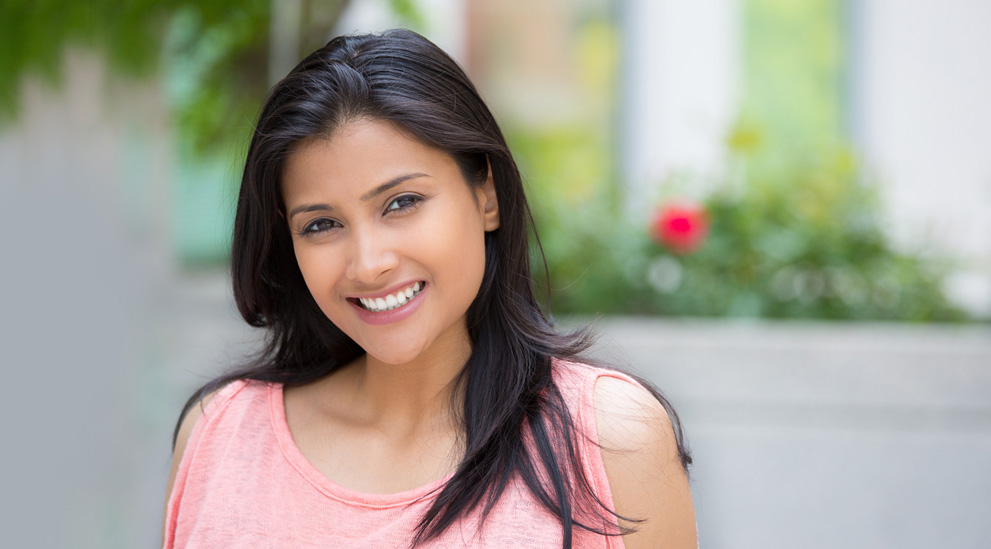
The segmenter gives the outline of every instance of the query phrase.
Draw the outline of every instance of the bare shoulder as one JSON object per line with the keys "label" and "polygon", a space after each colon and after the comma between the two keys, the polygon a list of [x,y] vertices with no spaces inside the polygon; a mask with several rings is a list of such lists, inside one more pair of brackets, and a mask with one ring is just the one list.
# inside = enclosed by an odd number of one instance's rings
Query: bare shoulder
{"label": "bare shoulder", "polygon": [[597,425],[600,442],[606,446],[618,449],[634,449],[644,443],[654,441],[659,438],[665,439],[676,450],[671,423],[663,406],[650,392],[640,386],[615,377],[602,376],[596,381],[594,395]]}
{"label": "bare shoulder", "polygon": [[623,379],[604,376],[596,382],[594,392],[595,415],[603,462],[609,483],[616,512],[622,516],[644,522],[623,524],[636,528],[636,532],[623,536],[626,549],[657,547],[677,549],[695,549],[697,545],[696,527],[691,494],[686,472],[682,466],[672,423],[663,405],[647,389]]}

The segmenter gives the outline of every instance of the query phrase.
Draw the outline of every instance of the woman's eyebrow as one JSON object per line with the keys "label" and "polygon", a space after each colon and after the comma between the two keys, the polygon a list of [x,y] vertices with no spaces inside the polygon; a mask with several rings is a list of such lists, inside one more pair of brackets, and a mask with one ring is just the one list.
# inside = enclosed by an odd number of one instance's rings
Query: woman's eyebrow
{"label": "woman's eyebrow", "polygon": [[421,177],[427,177],[427,174],[416,172],[418,173],[410,173],[398,176],[380,185],[374,189],[366,193],[359,198],[363,201],[368,201],[396,186],[410,179]]}
{"label": "woman's eyebrow", "polygon": [[320,211],[324,210],[329,211],[333,210],[333,208],[326,204],[318,204],[308,205],[304,204],[296,207],[292,209],[289,213],[289,217],[290,221],[296,214],[316,211]]}
{"label": "woman's eyebrow", "polygon": [[[360,197],[361,200],[366,202],[408,180],[420,177],[428,177],[427,174],[417,172],[398,176],[378,186]],[[293,208],[289,213],[289,219],[292,219],[297,214],[316,211],[330,211],[334,209],[332,206],[322,203],[309,205],[305,204]]]}

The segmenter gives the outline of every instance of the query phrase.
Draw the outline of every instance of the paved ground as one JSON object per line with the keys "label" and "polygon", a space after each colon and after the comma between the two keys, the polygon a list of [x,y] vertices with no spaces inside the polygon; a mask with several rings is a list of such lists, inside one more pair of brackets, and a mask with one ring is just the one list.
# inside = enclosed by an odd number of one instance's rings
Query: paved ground
{"label": "paved ground", "polygon": [[[697,461],[692,472],[702,548],[723,548],[984,548],[991,547],[991,364],[991,330],[985,327],[694,322],[649,319],[609,318],[597,323],[602,335],[599,356],[645,375],[669,396],[681,414]],[[225,299],[223,280],[215,275],[192,277],[167,300],[170,312],[155,338],[157,364],[143,383],[151,388],[143,405],[152,425],[144,440],[145,461],[154,466],[143,474],[141,502],[131,509],[150,536],[157,535],[167,433],[184,396],[197,381],[248,348],[252,338]]]}

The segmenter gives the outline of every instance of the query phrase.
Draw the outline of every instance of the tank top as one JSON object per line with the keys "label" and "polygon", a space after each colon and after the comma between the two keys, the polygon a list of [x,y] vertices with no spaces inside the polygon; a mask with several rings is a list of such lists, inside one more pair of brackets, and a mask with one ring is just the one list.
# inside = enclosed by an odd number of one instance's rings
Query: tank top
{"label": "tank top", "polygon": [[[348,548],[395,549],[409,546],[419,521],[452,473],[432,483],[396,494],[365,494],[336,484],[309,463],[294,443],[286,421],[282,385],[238,379],[218,391],[195,424],[182,457],[167,508],[164,548]],[[511,481],[480,527],[477,513],[472,513],[421,547],[524,548],[562,547],[561,521],[543,508],[519,479]],[[587,435],[576,437],[584,472],[599,499],[612,510],[613,504],[597,440],[593,394],[594,384],[602,375],[637,383],[620,372],[554,360],[552,374],[579,431]],[[620,536],[602,536],[577,527],[573,531],[574,549],[623,549]]]}

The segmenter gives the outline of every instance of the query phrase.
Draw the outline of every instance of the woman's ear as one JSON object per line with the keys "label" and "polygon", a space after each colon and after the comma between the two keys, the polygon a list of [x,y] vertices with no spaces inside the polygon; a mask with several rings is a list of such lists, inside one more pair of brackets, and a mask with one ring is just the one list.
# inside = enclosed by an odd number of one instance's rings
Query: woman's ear
{"label": "woman's ear", "polygon": [[487,157],[487,167],[488,173],[485,181],[482,186],[476,189],[476,194],[482,207],[482,211],[484,218],[484,230],[487,232],[495,230],[499,227],[499,215],[498,202],[495,188],[493,172],[489,161]]}

